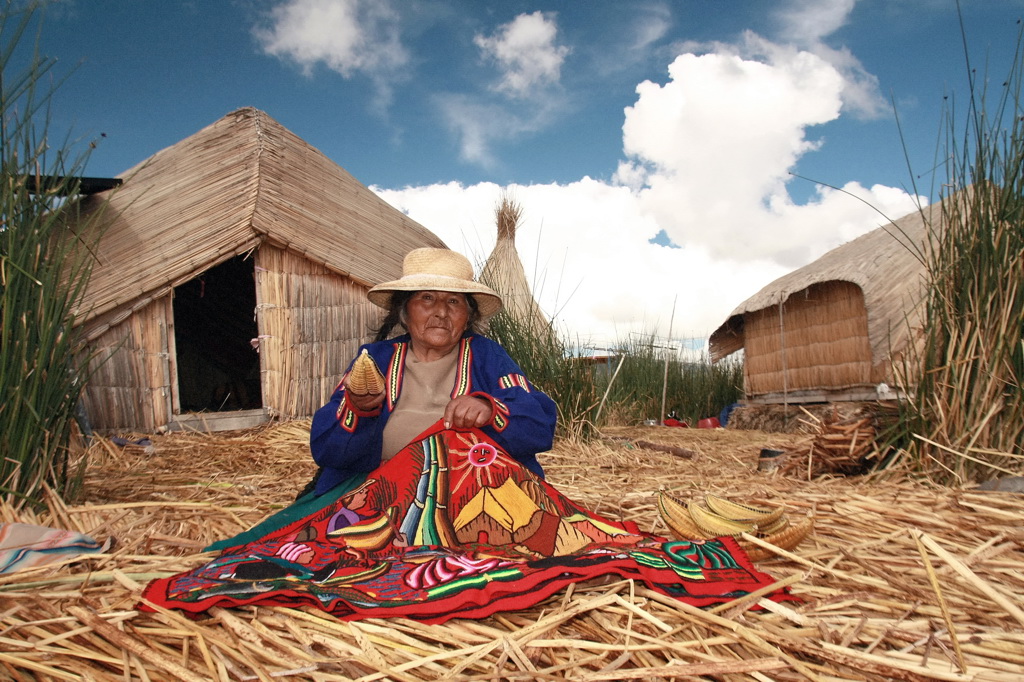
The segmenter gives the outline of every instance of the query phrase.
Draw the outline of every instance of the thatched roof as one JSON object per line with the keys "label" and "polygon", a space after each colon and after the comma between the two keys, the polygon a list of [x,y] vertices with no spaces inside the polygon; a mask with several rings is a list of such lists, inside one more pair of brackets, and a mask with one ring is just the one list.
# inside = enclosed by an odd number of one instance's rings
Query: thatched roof
{"label": "thatched roof", "polygon": [[942,215],[941,204],[935,204],[891,222],[828,252],[817,260],[774,281],[735,308],[724,323],[711,334],[709,348],[712,361],[717,361],[744,348],[744,314],[779,305],[791,296],[816,284],[832,281],[847,281],[859,286],[863,293],[868,319],[868,334],[874,364],[886,360],[892,351],[906,348],[910,329],[919,327],[924,268],[922,257],[930,225],[938,225]]}
{"label": "thatched roof", "polygon": [[79,319],[90,328],[105,328],[212,266],[253,249],[265,240],[293,251],[365,286],[400,277],[403,256],[414,247],[446,245],[434,234],[382,200],[342,168],[260,110],[245,107],[231,113],[184,140],[161,151],[121,175],[126,180],[120,188],[85,200],[91,209],[110,199],[102,224],[106,226]]}

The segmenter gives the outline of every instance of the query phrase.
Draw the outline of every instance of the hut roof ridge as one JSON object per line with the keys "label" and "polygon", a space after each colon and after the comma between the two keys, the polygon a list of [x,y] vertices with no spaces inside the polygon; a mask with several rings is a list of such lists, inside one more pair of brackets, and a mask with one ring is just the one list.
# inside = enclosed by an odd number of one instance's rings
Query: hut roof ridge
{"label": "hut roof ridge", "polygon": [[156,153],[120,175],[125,180],[121,188],[89,197],[82,203],[88,213],[103,207],[103,234],[96,252],[100,254],[79,309],[79,323],[122,310],[122,316],[217,264],[250,251],[266,240],[367,286],[400,276],[402,258],[409,249],[425,245],[444,247],[444,243],[424,227],[385,202],[338,165],[258,108],[244,107],[231,112],[192,135]]}

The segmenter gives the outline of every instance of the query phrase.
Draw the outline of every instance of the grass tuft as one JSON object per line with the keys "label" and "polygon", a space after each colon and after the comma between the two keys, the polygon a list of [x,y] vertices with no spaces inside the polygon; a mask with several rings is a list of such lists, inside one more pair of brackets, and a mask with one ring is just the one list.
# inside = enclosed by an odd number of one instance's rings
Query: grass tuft
{"label": "grass tuft", "polygon": [[902,406],[899,421],[888,440],[901,449],[890,461],[900,460],[937,481],[959,485],[1024,471],[1024,220],[1024,112],[1021,100],[1023,57],[1019,38],[1015,62],[999,93],[988,93],[972,75],[962,134],[955,110],[950,106],[944,125],[946,133],[946,175],[940,224],[932,224],[925,250],[927,292],[924,303],[924,324],[919,343],[899,370],[915,391]]}
{"label": "grass tuft", "polygon": [[69,451],[75,427],[75,414],[84,380],[77,372],[76,356],[82,350],[74,326],[76,305],[88,280],[92,259],[81,235],[68,233],[65,220],[78,204],[66,198],[76,194],[85,156],[71,157],[68,143],[58,144],[48,136],[48,103],[54,87],[42,91],[38,86],[51,70],[54,62],[33,52],[26,65],[16,65],[13,48],[37,19],[40,4],[7,2],[0,10],[0,44],[7,46],[0,54],[0,286],[0,491],[15,507],[37,502],[46,486],[65,496],[73,493],[82,471],[71,469]]}

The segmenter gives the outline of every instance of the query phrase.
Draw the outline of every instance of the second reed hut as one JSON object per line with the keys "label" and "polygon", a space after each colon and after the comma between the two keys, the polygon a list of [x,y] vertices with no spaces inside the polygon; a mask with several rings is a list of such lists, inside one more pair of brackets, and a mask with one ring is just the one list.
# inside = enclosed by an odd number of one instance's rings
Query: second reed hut
{"label": "second reed hut", "polygon": [[438,237],[378,197],[338,165],[259,110],[244,107],[126,171],[122,187],[85,198],[87,211],[103,207],[98,227],[104,231],[96,251],[97,260],[77,320],[93,356],[88,363],[84,408],[91,426],[97,430],[151,432],[165,428],[231,429],[247,427],[271,417],[307,417],[325,402],[379,315],[364,295],[373,284],[401,277],[403,256],[414,247],[445,247]]}
{"label": "second reed hut", "polygon": [[930,225],[941,218],[941,203],[910,214],[836,248],[810,264],[776,280],[739,305],[710,337],[710,355],[713,363],[740,350],[744,351],[745,399],[747,403],[799,403],[876,400],[896,397],[901,389],[892,365],[900,362],[919,331],[924,269],[922,258]]}

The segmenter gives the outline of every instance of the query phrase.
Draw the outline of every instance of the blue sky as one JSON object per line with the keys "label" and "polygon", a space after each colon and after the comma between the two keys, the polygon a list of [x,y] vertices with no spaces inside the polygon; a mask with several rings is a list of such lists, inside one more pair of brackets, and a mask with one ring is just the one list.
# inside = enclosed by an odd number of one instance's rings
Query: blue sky
{"label": "blue sky", "polygon": [[[519,2],[408,0],[58,0],[45,13],[40,52],[58,60],[55,73],[69,76],[56,93],[50,129],[98,143],[87,168],[89,175],[114,176],[238,108],[252,105],[264,111],[477,262],[494,245],[493,208],[505,189],[525,207],[517,245],[542,307],[579,340],[601,345],[634,332],[666,333],[675,302],[674,336],[706,337],[743,300],[777,277],[882,223],[877,209],[894,218],[912,211],[911,179],[925,195],[932,192],[944,97],[966,98],[964,45],[954,0],[728,0]],[[962,0],[970,63],[997,88],[1009,70],[1024,0]],[[864,201],[796,177],[793,173],[844,189]],[[904,129],[902,141],[895,125],[893,101]]]}

